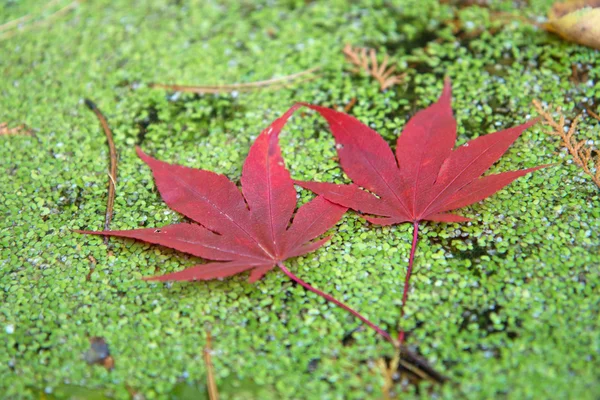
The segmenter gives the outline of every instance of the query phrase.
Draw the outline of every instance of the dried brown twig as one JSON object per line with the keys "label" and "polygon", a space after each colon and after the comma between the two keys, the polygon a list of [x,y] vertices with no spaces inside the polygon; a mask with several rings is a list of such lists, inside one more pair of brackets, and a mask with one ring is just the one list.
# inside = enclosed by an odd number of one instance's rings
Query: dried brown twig
{"label": "dried brown twig", "polygon": [[[85,99],[85,104],[90,110],[94,112],[100,123],[106,136],[110,155],[110,166],[108,188],[108,193],[107,206],[105,218],[104,230],[109,230],[113,214],[115,195],[116,191],[117,171],[117,154],[112,134],[105,117],[95,104],[90,99]],[[104,242],[108,245],[108,236],[105,236]]]}
{"label": "dried brown twig", "polygon": [[345,106],[335,105],[332,107],[336,110],[343,110],[344,113],[349,113],[356,104],[357,103],[357,99],[358,98],[354,97],[350,99],[350,100]]}
{"label": "dried brown twig", "polygon": [[382,91],[383,91],[390,87],[398,84],[402,82],[406,75],[406,72],[398,75],[393,75],[396,69],[395,65],[388,66],[389,56],[385,53],[383,61],[380,66],[377,60],[377,55],[374,49],[361,48],[359,47],[353,48],[350,44],[346,44],[343,50],[343,52],[349,62],[356,66],[356,67],[353,71],[357,73],[362,70],[377,80]]}
{"label": "dried brown twig", "polygon": [[589,115],[595,119],[599,121],[600,121],[600,115],[599,115],[594,112],[588,107],[586,107],[586,110]]}
{"label": "dried brown twig", "polygon": [[315,76],[306,76],[317,71],[320,67],[315,67],[293,74],[268,80],[246,83],[238,83],[221,85],[207,86],[197,86],[170,84],[152,83],[149,87],[190,93],[205,94],[227,93],[237,91],[246,91],[265,88],[277,89],[293,83],[305,82],[315,78]]}
{"label": "dried brown twig", "polygon": [[[574,162],[590,177],[596,185],[600,188],[600,152],[589,145],[586,145],[587,140],[577,140],[575,137],[576,130],[582,116],[581,114],[575,117],[568,129],[565,129],[565,116],[560,113],[560,107],[555,111],[561,115],[557,123],[554,119],[550,112],[544,109],[538,100],[533,100],[533,104],[536,110],[543,118],[546,124],[553,129],[547,134],[560,137],[564,146],[565,146],[572,157]],[[595,113],[590,114],[596,119]],[[589,165],[593,165],[592,169]]]}

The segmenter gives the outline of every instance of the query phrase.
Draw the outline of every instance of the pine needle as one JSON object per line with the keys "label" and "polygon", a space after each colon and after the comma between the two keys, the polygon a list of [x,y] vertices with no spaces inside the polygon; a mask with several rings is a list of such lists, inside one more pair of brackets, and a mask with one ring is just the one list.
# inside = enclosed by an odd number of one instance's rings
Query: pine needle
{"label": "pine needle", "polygon": [[376,51],[374,49],[370,49],[357,47],[353,48],[350,44],[346,44],[342,51],[346,57],[347,61],[355,66],[353,72],[357,73],[363,71],[377,80],[380,86],[381,91],[398,84],[402,82],[406,76],[406,73],[394,75],[396,69],[395,65],[388,66],[389,58],[388,54],[384,54],[383,62],[379,64]]}

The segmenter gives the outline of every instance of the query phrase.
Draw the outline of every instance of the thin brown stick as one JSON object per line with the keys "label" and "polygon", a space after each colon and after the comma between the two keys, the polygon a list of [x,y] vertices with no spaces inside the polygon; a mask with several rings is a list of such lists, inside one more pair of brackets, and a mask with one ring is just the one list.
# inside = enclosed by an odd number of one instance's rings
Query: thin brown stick
{"label": "thin brown stick", "polygon": [[212,352],[211,339],[211,335],[209,331],[207,331],[206,338],[206,344],[204,350],[204,359],[207,370],[207,383],[209,398],[211,400],[218,400],[219,398],[218,389],[214,375],[214,367],[212,363],[211,352]]}
{"label": "thin brown stick", "polygon": [[91,255],[89,255],[88,258],[90,262],[90,268],[88,273],[86,276],[86,281],[90,281],[91,280],[91,276],[95,270],[95,268],[97,264],[97,260]]}
{"label": "thin brown stick", "polygon": [[589,108],[590,107],[586,107],[586,109],[587,113],[595,119],[599,121],[600,121],[600,116]]}
{"label": "thin brown stick", "polygon": [[357,98],[355,97],[354,96],[344,108],[344,112],[348,114],[357,102]]}
{"label": "thin brown stick", "polygon": [[[587,175],[591,177],[592,181],[600,188],[600,155],[598,150],[586,145],[586,140],[577,140],[575,137],[576,130],[582,116],[581,114],[577,115],[569,127],[565,129],[565,115],[560,113],[560,108],[555,111],[560,114],[559,121],[555,120],[549,111],[545,110],[538,100],[533,100],[533,104],[538,113],[542,116],[546,124],[552,128],[548,134],[552,136],[557,136],[561,138],[563,144],[567,149],[576,165],[580,167]],[[589,167],[592,163],[592,168]]]}
{"label": "thin brown stick", "polygon": [[351,98],[351,99],[346,105],[342,107],[341,105],[334,105],[333,107],[336,111],[341,110],[343,110],[344,113],[349,113],[353,107],[354,107],[357,102],[357,98]]}
{"label": "thin brown stick", "polygon": [[398,75],[393,75],[396,69],[395,65],[388,66],[389,56],[385,53],[383,61],[381,64],[378,63],[376,51],[373,49],[362,48],[358,47],[354,48],[349,44],[346,44],[342,51],[346,57],[347,61],[354,65],[355,67],[353,71],[357,73],[362,70],[363,71],[377,80],[380,86],[381,91],[398,84],[402,82],[406,76],[406,72]]}
{"label": "thin brown stick", "polygon": [[[111,221],[113,216],[114,204],[116,190],[117,174],[117,154],[112,133],[105,117],[95,104],[90,99],[85,99],[85,103],[88,108],[95,113],[101,125],[106,136],[109,149],[110,159],[110,165],[108,187],[108,192],[107,207],[105,217],[104,230],[109,230]],[[108,244],[108,237],[105,235],[105,244]]]}
{"label": "thin brown stick", "polygon": [[429,382],[437,383],[435,380],[422,370],[416,366],[413,365],[401,359],[400,358],[399,363],[399,364],[406,369],[410,371],[421,379],[431,381]]}
{"label": "thin brown stick", "polygon": [[191,93],[204,94],[228,93],[235,91],[245,91],[269,87],[274,87],[278,88],[292,81],[296,83],[311,79],[309,78],[296,81],[296,79],[307,75],[316,71],[321,67],[314,67],[294,74],[266,80],[247,83],[238,83],[221,85],[207,86],[196,86],[172,84],[151,83],[150,87]]}
{"label": "thin brown stick", "polygon": [[27,31],[33,28],[37,28],[48,24],[56,20],[62,16],[66,14],[77,7],[82,0],[75,0],[73,2],[49,15],[49,16],[39,21],[28,24],[21,28],[16,27],[0,35],[0,41],[11,38],[16,35]]}

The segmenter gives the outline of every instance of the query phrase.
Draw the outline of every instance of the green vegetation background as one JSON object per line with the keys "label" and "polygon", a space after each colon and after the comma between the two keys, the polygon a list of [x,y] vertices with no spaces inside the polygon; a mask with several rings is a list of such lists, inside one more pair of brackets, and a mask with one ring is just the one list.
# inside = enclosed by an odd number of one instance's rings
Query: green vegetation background
{"label": "green vegetation background", "polygon": [[[199,261],[176,252],[127,240],[111,239],[110,251],[100,238],[73,234],[71,228],[101,229],[106,203],[108,148],[95,116],[83,106],[82,98],[91,97],[108,116],[119,154],[119,172],[113,229],[160,226],[182,220],[161,202],[148,169],[134,154],[134,144],[162,160],[222,172],[236,181],[251,142],[262,129],[296,100],[336,107],[358,98],[352,113],[393,143],[409,117],[438,98],[444,75],[452,77],[459,142],[525,121],[533,112],[531,99],[555,103],[573,115],[600,96],[598,51],[568,43],[524,23],[500,21],[491,12],[503,11],[534,18],[544,16],[552,1],[491,1],[488,7],[445,5],[429,0],[343,2],[339,1],[224,2],[202,1],[89,1],[52,23],[0,42],[0,121],[33,127],[35,136],[0,137],[0,391],[2,399],[39,398],[40,391],[55,392],[64,384],[81,386],[118,399],[130,398],[129,387],[150,399],[174,398],[173,389],[204,382],[205,368],[202,356],[206,328],[212,329],[216,375],[224,399],[253,398],[234,388],[252,381],[264,388],[260,398],[379,399],[383,378],[376,361],[394,350],[369,331],[352,332],[360,325],[345,312],[300,288],[275,271],[253,286],[243,276],[207,283],[160,284],[141,281],[141,277],[183,269]],[[600,191],[560,152],[557,140],[544,134],[540,124],[523,135],[491,172],[555,162],[559,164],[521,179],[492,198],[461,211],[475,220],[468,224],[425,224],[419,244],[412,290],[404,324],[410,332],[408,343],[455,383],[433,388],[409,386],[403,398],[427,397],[430,389],[440,398],[559,398],[596,399],[600,397],[598,286],[600,279]],[[288,264],[304,280],[340,297],[378,323],[394,330],[410,243],[410,226],[374,227],[349,212],[338,225],[330,245]],[[309,112],[293,119],[281,136],[284,157],[295,178],[344,182],[325,123]],[[179,95],[149,88],[147,83],[217,84],[260,80],[290,74],[321,65],[320,78],[284,89],[227,95]],[[374,79],[350,74],[340,50],[346,42],[386,51],[409,75],[404,83],[381,94]],[[105,337],[116,362],[112,373],[82,360],[91,336]],[[0,23],[41,10],[46,1],[7,1],[0,6]],[[581,124],[581,137],[598,139],[598,122],[588,118]],[[463,30],[453,35],[449,20],[459,19]],[[573,63],[584,78],[580,84],[571,79]],[[90,255],[99,260],[89,282]],[[298,190],[304,201],[312,195]]]}

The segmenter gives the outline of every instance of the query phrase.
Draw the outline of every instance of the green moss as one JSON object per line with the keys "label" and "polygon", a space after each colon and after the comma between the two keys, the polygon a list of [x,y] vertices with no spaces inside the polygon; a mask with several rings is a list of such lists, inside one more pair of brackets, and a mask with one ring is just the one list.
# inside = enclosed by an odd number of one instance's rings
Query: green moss
{"label": "green moss", "polygon": [[[175,252],[135,242],[112,239],[108,249],[100,238],[75,235],[70,229],[100,229],[105,217],[108,149],[97,121],[81,101],[91,97],[110,119],[119,155],[119,176],[112,229],[164,225],[182,219],[161,202],[148,170],[133,152],[135,143],[162,160],[221,172],[236,180],[253,137],[293,102],[301,100],[332,106],[358,98],[353,114],[378,130],[391,144],[413,112],[431,103],[439,94],[445,74],[452,78],[460,142],[523,121],[534,112],[530,104],[533,97],[562,106],[570,115],[600,95],[598,52],[571,44],[520,22],[504,23],[490,16],[490,10],[513,11],[513,2],[492,2],[491,8],[443,6],[434,1],[410,0],[397,2],[285,1],[273,5],[251,1],[217,4],[201,1],[101,1],[87,2],[51,24],[0,42],[0,121],[32,126],[36,136],[0,137],[0,302],[0,392],[7,398],[39,398],[38,390],[56,392],[66,385],[89,388],[117,399],[129,399],[128,386],[149,399],[164,399],[184,385],[204,382],[203,346],[206,328],[212,329],[215,367],[223,399],[247,398],[235,386],[252,379],[275,398],[379,398],[383,379],[375,360],[394,351],[369,331],[354,332],[351,344],[341,341],[359,325],[353,318],[274,272],[253,286],[242,276],[219,282],[165,285],[141,281],[141,277],[191,266],[198,261]],[[456,383],[432,388],[441,398],[599,398],[600,331],[596,293],[600,279],[600,201],[598,189],[557,150],[557,142],[538,126],[526,132],[494,168],[493,172],[555,162],[560,164],[519,180],[492,198],[461,212],[475,221],[467,224],[425,224],[404,325],[411,332],[407,342]],[[411,235],[409,225],[381,228],[368,225],[351,212],[341,221],[329,246],[289,264],[302,279],[339,296],[380,324],[395,329]],[[293,119],[282,136],[283,154],[294,178],[345,181],[336,163],[332,140],[322,120],[311,114]],[[146,86],[150,82],[213,84],[254,81],[293,73],[319,64],[320,79],[278,90],[227,95],[175,96]],[[373,80],[350,74],[339,49],[347,42],[385,50],[410,74],[405,84],[381,94]],[[91,336],[104,337],[116,362],[112,373],[82,360]],[[0,23],[41,8],[44,2],[5,2],[0,7]],[[517,12],[532,17],[544,15],[551,2],[537,0]],[[572,63],[589,69],[587,80],[578,85],[569,80]],[[480,35],[453,34],[446,20],[457,17],[468,32],[483,31]],[[582,137],[597,138],[598,123],[587,118],[581,125]],[[406,398],[424,396],[427,391],[410,387]],[[98,261],[89,281],[90,255]]]}

